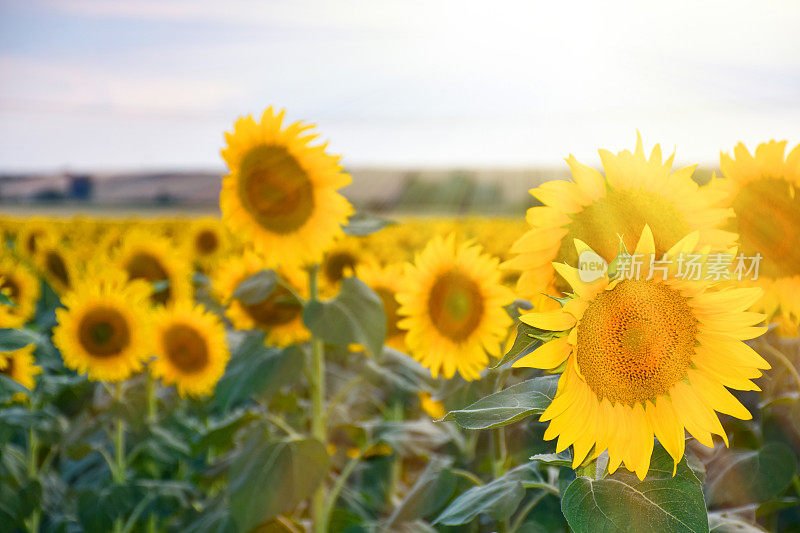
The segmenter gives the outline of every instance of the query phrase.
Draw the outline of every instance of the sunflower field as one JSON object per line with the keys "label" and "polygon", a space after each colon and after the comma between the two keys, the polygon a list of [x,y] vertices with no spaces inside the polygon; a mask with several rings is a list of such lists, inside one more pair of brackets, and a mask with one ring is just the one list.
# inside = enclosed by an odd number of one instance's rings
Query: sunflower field
{"label": "sunflower field", "polygon": [[226,134],[221,154],[227,168],[218,202],[222,216],[145,219],[3,217],[0,276],[0,532],[401,532],[800,531],[800,193],[800,149],[775,140],[721,154],[719,176],[700,184],[692,166],[676,169],[657,144],[647,155],[640,137],[632,151],[600,151],[601,170],[566,158],[573,179],[548,181],[531,190],[532,206],[523,217],[385,217],[355,211],[341,190],[353,180],[308,123],[286,123],[284,113],[268,108],[260,118],[241,117]]}

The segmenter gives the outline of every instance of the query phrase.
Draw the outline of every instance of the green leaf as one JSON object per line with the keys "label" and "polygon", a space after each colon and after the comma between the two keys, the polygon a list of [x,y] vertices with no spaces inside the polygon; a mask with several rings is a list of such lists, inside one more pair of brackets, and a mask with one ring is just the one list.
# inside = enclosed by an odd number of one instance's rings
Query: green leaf
{"label": "green leaf", "polygon": [[[14,394],[19,393],[27,393],[28,389],[10,377],[0,373],[0,400],[5,401],[9,401]],[[0,415],[0,419],[2,419],[6,412],[1,410]]]}
{"label": "green leaf", "polygon": [[787,446],[781,443],[770,443],[758,450],[746,451],[730,450],[709,466],[706,486],[710,505],[740,505],[749,503],[766,501],[780,494],[791,482],[797,468],[797,459],[793,451]]}
{"label": "green leaf", "polygon": [[528,380],[485,397],[464,409],[451,411],[441,421],[453,420],[462,428],[475,430],[495,428],[510,424],[529,416],[542,413],[548,407],[555,395],[557,387],[558,376],[546,376]]}
{"label": "green leaf", "polygon": [[438,516],[434,522],[446,525],[458,525],[470,522],[481,513],[485,513],[498,521],[506,520],[514,513],[525,495],[524,481],[538,480],[539,477],[534,465],[526,464],[514,469],[497,479],[485,485],[472,487],[458,497]]}
{"label": "green leaf", "polygon": [[215,388],[214,403],[225,412],[256,394],[262,398],[267,398],[276,392],[280,387],[293,383],[300,375],[303,365],[303,354],[300,347],[294,345],[284,349],[264,346],[262,334],[254,334],[247,337],[235,352],[229,363],[225,374]]}
{"label": "green leaf", "polygon": [[354,277],[349,277],[342,280],[340,293],[334,299],[326,301],[312,300],[307,303],[303,312],[303,321],[312,333],[330,344],[341,345],[356,343],[363,344],[372,355],[380,354],[386,335],[386,322],[384,309],[380,297],[362,281]]}
{"label": "green leaf", "polygon": [[256,526],[281,514],[291,511],[304,500],[310,496],[326,475],[329,463],[329,457],[324,445],[315,439],[267,441],[268,433],[259,427],[247,441],[231,467],[229,491],[231,512],[241,531],[249,531]]}
{"label": "green leaf", "polygon": [[39,345],[43,340],[39,334],[26,329],[0,329],[0,352],[8,352],[17,350],[31,344]]}
{"label": "green leaf", "polygon": [[586,477],[578,477],[567,487],[562,500],[562,510],[570,526],[576,533],[589,532],[633,531],[642,532],[708,532],[708,521],[701,483],[683,459],[679,464],[675,477],[672,476],[673,460],[661,446],[656,446],[647,477],[642,482],[633,474],[623,470],[599,480]]}
{"label": "green leaf", "polygon": [[452,460],[433,457],[425,469],[418,477],[412,488],[408,492],[405,497],[382,527],[386,531],[390,530],[398,524],[412,521],[419,518],[425,518],[441,510],[451,497],[457,486],[457,479],[454,473],[448,468]]}
{"label": "green leaf", "polygon": [[535,455],[530,458],[531,461],[536,461],[544,465],[564,467],[572,468],[572,456],[568,449],[555,454],[539,454]]}
{"label": "green leaf", "polygon": [[541,331],[521,322],[517,327],[517,335],[514,343],[512,347],[492,368],[497,368],[514,361],[519,358],[530,353],[543,342],[531,334]]}
{"label": "green leaf", "polygon": [[231,298],[239,300],[248,305],[254,305],[264,301],[271,295],[275,287],[277,280],[277,276],[274,270],[262,270],[247,278],[239,284],[232,294]]}
{"label": "green leaf", "polygon": [[373,215],[368,213],[358,212],[350,217],[347,225],[343,227],[344,234],[354,236],[365,236],[374,233],[387,226],[397,224],[393,220]]}

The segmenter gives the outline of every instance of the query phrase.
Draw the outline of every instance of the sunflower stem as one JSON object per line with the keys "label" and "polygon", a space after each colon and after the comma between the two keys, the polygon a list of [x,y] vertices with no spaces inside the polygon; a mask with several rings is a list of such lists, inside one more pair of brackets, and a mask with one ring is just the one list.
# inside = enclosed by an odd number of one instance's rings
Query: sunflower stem
{"label": "sunflower stem", "polygon": [[[29,431],[28,462],[28,470],[29,478],[33,480],[38,478],[38,460],[38,439],[32,426]],[[28,529],[33,533],[38,533],[40,527],[41,513],[41,509],[37,507],[32,513],[27,523]]]}
{"label": "sunflower stem", "polygon": [[[124,483],[126,470],[124,450],[125,450],[124,433],[124,422],[120,414],[117,414],[115,422],[115,431],[113,436],[115,467],[113,472],[114,482],[118,484]],[[115,398],[120,407],[122,404],[122,384],[118,383],[115,392]]]}
{"label": "sunflower stem", "polygon": [[146,418],[149,423],[153,425],[156,421],[157,413],[157,404],[155,392],[155,382],[149,371],[146,377],[146,395],[147,403]]}
{"label": "sunflower stem", "polygon": [[[324,407],[325,387],[325,360],[322,340],[312,334],[311,341],[310,387],[312,408],[311,430],[312,436],[320,441],[323,446],[327,445],[326,424]],[[312,517],[315,533],[323,533],[327,531],[327,526],[325,519],[325,489],[323,481],[314,493],[312,500]],[[309,296],[311,300],[317,299],[319,294],[318,281],[319,264],[316,264],[309,269]]]}

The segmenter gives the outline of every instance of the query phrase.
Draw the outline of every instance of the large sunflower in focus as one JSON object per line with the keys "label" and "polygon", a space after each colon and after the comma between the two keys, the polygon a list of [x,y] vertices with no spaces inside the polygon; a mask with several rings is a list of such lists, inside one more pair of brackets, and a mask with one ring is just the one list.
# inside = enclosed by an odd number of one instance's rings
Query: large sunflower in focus
{"label": "large sunflower in focus", "polygon": [[257,303],[246,303],[233,297],[233,293],[241,283],[251,276],[270,267],[263,258],[249,250],[239,257],[232,257],[223,263],[215,273],[212,280],[213,289],[219,301],[228,305],[225,314],[235,328],[241,330],[259,329],[265,333],[265,342],[270,345],[279,346],[286,346],[307,340],[311,336],[302,320],[303,303],[292,293],[306,294],[306,285],[302,273],[296,269],[280,268],[278,273],[284,283],[288,283],[292,290],[278,283],[267,298]]}
{"label": "large sunflower in focus", "polygon": [[554,274],[553,262],[577,265],[577,256],[572,240],[578,239],[586,243],[608,262],[617,255],[621,236],[628,249],[632,249],[645,224],[650,225],[658,254],[665,252],[685,235],[693,231],[699,231],[701,244],[720,250],[728,249],[735,241],[737,235],[720,229],[732,212],[728,209],[710,207],[714,199],[691,179],[694,165],[671,173],[673,157],[662,163],[661,146],[655,145],[649,160],[645,155],[641,137],[637,137],[635,153],[626,150],[615,155],[605,150],[599,150],[605,174],[580,163],[571,155],[567,160],[575,182],[557,180],[547,182],[530,191],[544,205],[528,209],[527,221],[533,228],[516,241],[511,251],[520,255],[504,264],[504,268],[521,271],[516,291],[526,299],[542,292],[557,296],[569,288],[566,281]]}
{"label": "large sunflower in focus", "polygon": [[263,114],[259,123],[249,115],[236,121],[232,132],[226,133],[227,146],[221,152],[230,172],[223,178],[220,202],[223,219],[233,233],[244,234],[271,263],[282,264],[319,261],[322,254],[342,231],[341,227],[352,213],[352,205],[337,191],[351,182],[350,176],[342,170],[338,157],[326,153],[326,144],[309,144],[318,136],[308,132],[313,126],[296,122],[283,127],[284,112],[275,113],[270,106]]}
{"label": "large sunflower in focus", "polygon": [[[679,278],[674,262],[667,272],[655,273],[649,281],[649,265],[638,278],[609,281],[607,275],[587,284],[576,269],[560,263],[554,266],[570,284],[574,295],[560,310],[522,315],[521,321],[537,328],[558,332],[556,337],[516,362],[513,366],[563,370],[554,400],[540,418],[550,422],[544,439],[558,438],[556,450],[560,452],[572,444],[575,468],[588,456],[595,458],[607,448],[609,455],[609,471],[613,473],[622,463],[642,480],[648,471],[655,435],[677,464],[684,454],[684,429],[705,445],[713,448],[712,433],[720,436],[727,444],[727,436],[715,412],[720,412],[745,420],[752,416],[727,389],[760,390],[751,380],[761,376],[760,369],[770,368],[768,363],[742,341],[761,335],[766,328],[753,326],[763,320],[763,315],[746,311],[763,293],[760,288],[730,288],[712,291],[711,282]],[[667,253],[671,259],[694,252],[700,235],[696,231],[675,244]],[[657,250],[652,232],[645,226],[634,252],[648,256]],[[577,251],[590,250],[586,244],[576,240]]]}
{"label": "large sunflower in focus", "polygon": [[481,371],[488,365],[488,355],[498,356],[512,321],[503,307],[514,300],[510,290],[501,284],[497,259],[482,253],[479,246],[468,243],[456,246],[453,234],[445,238],[435,237],[416,258],[414,264],[407,264],[397,297],[400,307],[397,313],[402,317],[398,326],[407,331],[406,342],[412,356],[431,371],[434,378],[440,374],[449,379],[457,372],[466,380],[479,379]]}
{"label": "large sunflower in focus", "polygon": [[800,145],[796,146],[784,160],[786,142],[772,141],[758,145],[753,156],[741,142],[734,149],[734,157],[723,153],[720,162],[722,172],[727,179],[713,180],[711,187],[723,194],[722,206],[732,207],[736,215],[729,228],[740,235],[741,243],[740,251],[748,259],[760,254],[763,258],[759,265],[758,279],[753,282],[765,290],[765,295],[757,304],[757,310],[765,312],[770,320],[778,320],[778,333],[788,336],[797,336],[800,323],[800,227]]}
{"label": "large sunflower in focus", "polygon": [[4,292],[14,304],[13,306],[0,304],[0,328],[18,328],[24,324],[33,317],[40,294],[40,280],[25,265],[16,261],[9,256],[2,256],[0,260],[0,291]]}
{"label": "large sunflower in focus", "polygon": [[149,285],[140,281],[129,283],[123,273],[108,271],[104,277],[88,277],[75,284],[74,288],[63,297],[64,308],[56,310],[57,325],[53,331],[53,341],[62,354],[65,366],[81,373],[88,373],[89,379],[112,382],[125,380],[133,373],[139,370],[151,351],[150,321],[148,313],[151,290]]}
{"label": "large sunflower in focus", "polygon": [[202,396],[210,394],[223,374],[230,355],[226,342],[224,326],[218,317],[190,301],[186,300],[154,311],[155,339],[155,350],[157,357],[152,363],[153,376],[161,379],[166,385],[175,384],[181,396]]}
{"label": "large sunflower in focus", "polygon": [[132,229],[126,233],[120,245],[115,251],[115,266],[126,272],[129,280],[142,280],[153,285],[151,300],[154,304],[166,305],[192,296],[191,269],[185,254],[174,246],[168,238],[144,229]]}
{"label": "large sunflower in focus", "polygon": [[[29,390],[33,390],[36,384],[34,377],[42,372],[41,368],[36,365],[33,353],[36,345],[31,344],[20,349],[9,352],[0,353],[0,373],[14,380]],[[24,393],[14,394],[14,399],[17,400],[24,398]]]}

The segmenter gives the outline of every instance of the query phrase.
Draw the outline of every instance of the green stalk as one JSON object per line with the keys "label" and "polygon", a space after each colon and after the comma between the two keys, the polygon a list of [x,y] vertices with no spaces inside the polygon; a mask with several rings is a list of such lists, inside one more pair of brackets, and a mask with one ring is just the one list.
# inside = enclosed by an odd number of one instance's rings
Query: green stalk
{"label": "green stalk", "polygon": [[[112,439],[114,447],[114,467],[112,470],[112,476],[115,484],[123,484],[125,480],[126,465],[124,433],[125,430],[123,418],[119,415],[115,421],[115,430],[112,435]],[[115,390],[115,399],[118,404],[122,406],[123,394],[123,387],[122,383],[117,383]],[[123,531],[124,523],[122,517],[115,519],[114,526],[114,531],[119,532]]]}
{"label": "green stalk", "polygon": [[157,412],[157,402],[155,392],[155,381],[149,371],[147,372],[146,381],[146,398],[147,402],[146,409],[146,419],[150,424],[154,424],[156,422]]}
{"label": "green stalk", "polygon": [[[28,462],[28,472],[30,479],[38,479],[38,439],[32,426],[29,431]],[[33,511],[28,521],[28,526],[30,533],[38,533],[40,527],[41,513],[41,509],[38,505]]]}
{"label": "green stalk", "polygon": [[[311,358],[309,374],[312,409],[311,428],[312,436],[320,441],[323,446],[327,445],[326,424],[324,408],[325,388],[325,364],[323,341],[312,334],[311,343]],[[325,520],[325,489],[323,481],[314,493],[312,500],[312,517],[315,533],[326,533],[327,527]],[[318,273],[319,265],[315,265],[309,269],[309,295],[311,300],[317,299],[319,294],[318,281]]]}

